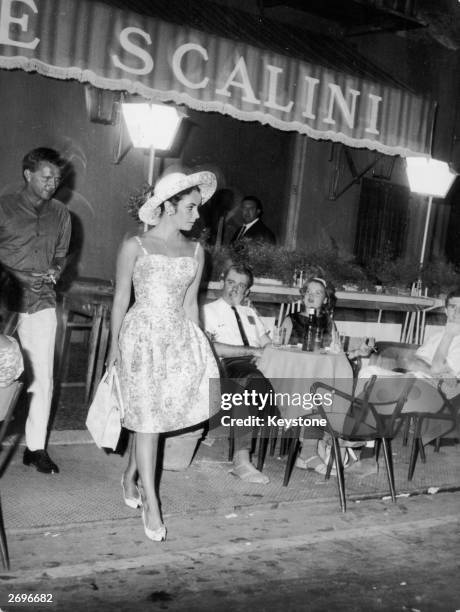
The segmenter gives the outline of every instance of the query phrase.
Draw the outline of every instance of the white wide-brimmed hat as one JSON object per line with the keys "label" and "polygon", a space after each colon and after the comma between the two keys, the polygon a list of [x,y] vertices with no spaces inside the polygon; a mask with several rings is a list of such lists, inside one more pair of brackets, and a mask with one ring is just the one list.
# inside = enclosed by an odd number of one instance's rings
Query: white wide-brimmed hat
{"label": "white wide-brimmed hat", "polygon": [[215,175],[208,171],[204,171],[188,175],[178,172],[171,173],[158,180],[155,186],[153,195],[143,204],[139,210],[138,214],[141,221],[149,225],[157,225],[160,215],[158,207],[163,203],[184,190],[194,187],[198,187],[202,196],[201,204],[205,203],[214,193],[217,187],[217,183]]}

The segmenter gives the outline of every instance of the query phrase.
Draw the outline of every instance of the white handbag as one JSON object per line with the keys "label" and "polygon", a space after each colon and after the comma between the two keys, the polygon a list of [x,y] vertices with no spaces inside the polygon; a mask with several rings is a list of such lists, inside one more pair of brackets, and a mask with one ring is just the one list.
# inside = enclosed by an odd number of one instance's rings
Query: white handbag
{"label": "white handbag", "polygon": [[86,425],[96,444],[100,448],[110,448],[114,451],[117,446],[121,431],[121,421],[123,417],[123,406],[120,386],[116,370],[113,366],[110,372],[106,371],[99,384],[92,402],[89,409],[86,421]]}

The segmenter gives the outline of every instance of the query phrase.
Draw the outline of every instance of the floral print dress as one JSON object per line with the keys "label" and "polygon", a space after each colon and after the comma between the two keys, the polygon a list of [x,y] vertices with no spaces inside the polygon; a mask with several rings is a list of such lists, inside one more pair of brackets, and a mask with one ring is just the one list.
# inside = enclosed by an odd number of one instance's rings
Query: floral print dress
{"label": "floral print dress", "polygon": [[9,341],[10,344],[4,348],[0,349],[0,387],[6,387],[19,377],[23,370],[23,360],[20,348],[17,342],[13,337],[5,336]]}
{"label": "floral print dress", "polygon": [[136,302],[126,314],[120,333],[119,342],[121,358],[118,370],[124,406],[123,426],[136,432],[151,433],[167,432],[189,427],[207,419],[218,411],[217,390],[219,375],[218,367],[207,338],[198,326],[186,316],[183,306],[184,297],[187,289],[194,280],[198,266],[197,260],[190,256],[172,257],[161,254],[148,254],[139,240],[144,253],[136,261],[133,273],[133,280]]}

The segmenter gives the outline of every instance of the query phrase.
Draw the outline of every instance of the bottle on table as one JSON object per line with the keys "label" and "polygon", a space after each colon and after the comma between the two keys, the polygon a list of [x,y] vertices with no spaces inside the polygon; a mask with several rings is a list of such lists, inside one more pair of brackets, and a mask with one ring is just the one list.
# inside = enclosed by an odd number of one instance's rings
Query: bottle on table
{"label": "bottle on table", "polygon": [[304,336],[302,350],[305,351],[314,351],[314,345],[316,322],[316,314],[314,308],[307,308],[307,321]]}
{"label": "bottle on table", "polygon": [[321,326],[320,316],[320,312],[318,309],[315,313],[315,328],[313,344],[313,351],[320,351],[323,346],[323,330]]}

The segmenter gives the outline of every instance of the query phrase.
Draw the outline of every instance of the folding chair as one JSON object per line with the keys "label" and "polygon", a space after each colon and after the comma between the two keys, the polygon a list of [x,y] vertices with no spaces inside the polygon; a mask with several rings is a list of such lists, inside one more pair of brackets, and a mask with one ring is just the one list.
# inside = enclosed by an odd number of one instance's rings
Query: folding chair
{"label": "folding chair", "polygon": [[[424,379],[416,379],[402,410],[402,418],[413,421],[414,429],[408,473],[408,481],[412,480],[419,453],[423,464],[426,460],[423,442],[424,435],[429,426],[437,422],[435,440],[440,442],[441,437],[453,431],[458,426],[459,412],[460,408],[454,404],[453,399],[448,399],[442,389],[442,382],[438,383],[437,387]],[[439,443],[434,450],[439,451]]]}
{"label": "folding chair", "polygon": [[[392,501],[396,503],[396,497],[391,448],[391,440],[400,426],[399,416],[409,393],[414,383],[414,378],[404,378],[396,393],[388,384],[376,388],[377,376],[373,376],[368,380],[364,382],[362,388],[357,390],[356,395],[351,395],[324,383],[320,382],[314,383],[311,388],[311,394],[328,391],[348,402],[348,410],[336,411],[334,402],[334,410],[328,411],[321,405],[317,406],[318,413],[325,419],[327,424],[326,429],[332,438],[332,446],[330,459],[326,471],[326,480],[330,477],[331,468],[334,463],[337,471],[337,482],[342,513],[346,511],[345,483],[343,466],[339,443],[340,439],[349,442],[363,442],[380,440],[383,448],[385,464]],[[382,394],[381,388],[393,390],[387,394]],[[384,419],[385,409],[388,414],[389,420]]]}
{"label": "folding chair", "polygon": [[[436,438],[435,452],[439,451],[441,438],[455,429],[459,416],[458,399],[454,398],[448,399],[442,389],[441,383],[436,386],[424,379],[417,380],[402,410],[401,419],[403,426],[403,446],[407,445],[408,441],[411,421],[412,421],[414,430],[408,476],[408,480],[412,479],[419,453],[424,464],[426,460],[422,438],[424,437],[423,429],[428,427],[428,423],[438,422],[439,433]],[[378,342],[378,354],[371,356],[370,364],[391,370],[397,368],[404,372],[407,360],[413,357],[418,346],[417,344]]]}

